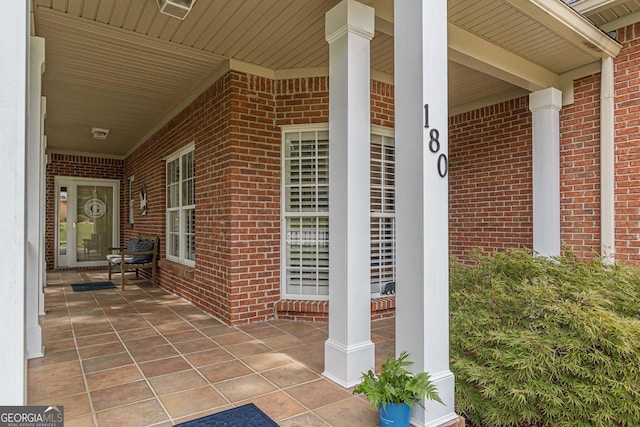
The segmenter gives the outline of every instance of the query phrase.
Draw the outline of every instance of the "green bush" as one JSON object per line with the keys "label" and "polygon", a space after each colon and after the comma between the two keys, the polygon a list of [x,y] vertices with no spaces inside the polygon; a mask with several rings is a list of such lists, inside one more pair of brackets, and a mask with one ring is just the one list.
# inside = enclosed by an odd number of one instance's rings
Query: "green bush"
{"label": "green bush", "polygon": [[547,259],[522,250],[516,250],[500,253],[474,255],[474,266],[453,261],[451,269],[451,366],[456,378],[456,410],[475,424],[491,426],[638,426],[640,421],[640,274],[637,269],[621,265],[606,265],[599,260],[581,261],[569,253],[555,259]]}

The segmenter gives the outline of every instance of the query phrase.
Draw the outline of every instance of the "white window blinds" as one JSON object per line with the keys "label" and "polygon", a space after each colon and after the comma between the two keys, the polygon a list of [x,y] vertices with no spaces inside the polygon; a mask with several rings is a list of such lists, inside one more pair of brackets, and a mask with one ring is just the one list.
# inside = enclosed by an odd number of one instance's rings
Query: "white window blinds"
{"label": "white window blinds", "polygon": [[328,293],[328,270],[329,266],[328,253],[328,217],[329,213],[328,198],[329,185],[328,180],[328,131],[323,130],[285,132],[283,140],[285,187],[284,203],[285,235],[285,273],[286,286],[285,293],[287,297],[326,297]]}
{"label": "white window blinds", "polygon": [[371,156],[370,160],[371,180],[371,293],[378,293],[382,292],[386,283],[395,281],[396,250],[395,239],[395,146],[393,137],[374,133],[371,137]]}

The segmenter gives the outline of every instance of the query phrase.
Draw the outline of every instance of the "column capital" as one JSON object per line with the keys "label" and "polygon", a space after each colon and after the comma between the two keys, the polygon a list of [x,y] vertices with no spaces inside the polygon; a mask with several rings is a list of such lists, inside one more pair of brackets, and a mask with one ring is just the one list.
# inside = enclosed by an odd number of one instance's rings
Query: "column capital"
{"label": "column capital", "polygon": [[32,68],[38,68],[41,75],[45,70],[45,39],[40,37],[31,36],[29,45],[30,49],[30,62]]}
{"label": "column capital", "polygon": [[548,108],[553,108],[559,111],[562,107],[562,93],[560,90],[553,87],[549,87],[532,93],[529,96],[529,110],[532,112]]}
{"label": "column capital", "polygon": [[355,0],[344,0],[338,4],[326,13],[325,18],[325,38],[329,44],[343,35],[349,33],[353,33],[369,40],[373,39],[375,24],[375,13],[374,9]]}

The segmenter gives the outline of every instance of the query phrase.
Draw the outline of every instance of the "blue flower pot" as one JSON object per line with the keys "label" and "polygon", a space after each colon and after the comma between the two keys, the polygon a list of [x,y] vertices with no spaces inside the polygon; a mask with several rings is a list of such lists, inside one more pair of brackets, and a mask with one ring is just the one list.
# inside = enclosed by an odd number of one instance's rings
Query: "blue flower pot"
{"label": "blue flower pot", "polygon": [[405,403],[400,404],[387,404],[384,409],[381,405],[379,408],[379,424],[381,427],[385,426],[402,427],[409,427],[410,423],[411,408]]}

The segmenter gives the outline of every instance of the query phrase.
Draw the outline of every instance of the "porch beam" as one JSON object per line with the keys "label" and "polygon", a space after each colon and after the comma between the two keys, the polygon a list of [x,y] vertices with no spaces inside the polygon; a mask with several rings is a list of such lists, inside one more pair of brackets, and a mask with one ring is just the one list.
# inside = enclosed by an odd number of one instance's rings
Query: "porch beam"
{"label": "porch beam", "polygon": [[411,370],[429,372],[445,405],[430,401],[425,402],[427,411],[416,405],[412,415],[412,424],[418,426],[439,426],[457,419],[454,409],[454,377],[449,368],[448,239],[448,172],[447,13],[447,0],[395,0],[395,34],[396,154],[397,284],[396,303],[396,355],[407,350],[413,363]]}
{"label": "porch beam", "polygon": [[559,75],[473,34],[453,24],[448,24],[448,42],[449,52],[448,59],[452,61],[494,77],[530,91],[540,90],[551,86],[558,87],[560,79]]}
{"label": "porch beam", "polygon": [[355,386],[361,379],[361,373],[374,367],[375,361],[375,349],[370,336],[370,168],[370,41],[374,34],[374,9],[354,0],[344,0],[326,13],[325,26],[325,35],[329,45],[329,166],[329,228],[330,232],[329,247],[329,335],[325,345],[325,367],[323,375],[344,387]]}

